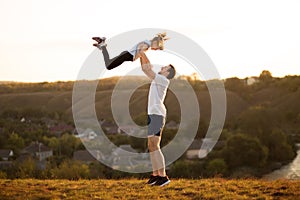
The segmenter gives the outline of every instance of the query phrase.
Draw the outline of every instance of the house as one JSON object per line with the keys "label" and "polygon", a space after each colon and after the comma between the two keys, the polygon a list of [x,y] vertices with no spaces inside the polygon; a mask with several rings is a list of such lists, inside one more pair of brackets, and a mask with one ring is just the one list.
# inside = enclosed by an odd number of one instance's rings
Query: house
{"label": "house", "polygon": [[0,149],[0,160],[4,161],[8,161],[14,154],[12,150],[8,149]]}
{"label": "house", "polygon": [[257,77],[251,76],[253,77],[247,77],[245,80],[247,85],[251,85],[255,83],[259,82],[259,78]]}
{"label": "house", "polygon": [[0,169],[5,170],[11,168],[12,164],[11,158],[12,158],[14,154],[12,150],[8,149],[0,149]]}
{"label": "house", "polygon": [[41,143],[37,141],[38,142],[33,142],[28,146],[24,148],[21,152],[21,154],[25,154],[30,155],[34,158],[40,161],[46,160],[49,157],[53,156],[53,150]]}
{"label": "house", "polygon": [[186,152],[186,155],[187,159],[193,159],[202,158],[206,157],[209,152],[214,148],[215,149],[220,149],[224,147],[226,142],[221,140],[219,141],[215,141],[210,138],[204,138],[200,140],[195,139],[190,146]]}
{"label": "house", "polygon": [[97,136],[97,135],[92,129],[88,128],[84,130],[82,129],[81,128],[80,133],[75,135],[76,138],[79,138],[83,140],[87,140],[87,141],[95,139]]}
{"label": "house", "polygon": [[201,140],[199,140],[195,139],[190,146],[186,152],[186,155],[187,159],[194,159],[198,158],[199,150],[200,149],[202,144]]}

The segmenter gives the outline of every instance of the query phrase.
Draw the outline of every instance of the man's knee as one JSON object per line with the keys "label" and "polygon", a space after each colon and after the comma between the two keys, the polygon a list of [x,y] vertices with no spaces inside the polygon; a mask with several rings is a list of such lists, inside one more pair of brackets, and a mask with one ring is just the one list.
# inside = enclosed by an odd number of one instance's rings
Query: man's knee
{"label": "man's knee", "polygon": [[148,142],[148,148],[150,152],[152,152],[160,149],[159,141],[149,139]]}

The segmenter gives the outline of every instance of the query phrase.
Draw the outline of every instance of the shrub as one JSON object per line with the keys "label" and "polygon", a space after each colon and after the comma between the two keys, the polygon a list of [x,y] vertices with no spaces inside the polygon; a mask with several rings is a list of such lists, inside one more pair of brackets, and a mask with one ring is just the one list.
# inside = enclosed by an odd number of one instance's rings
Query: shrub
{"label": "shrub", "polygon": [[204,166],[203,162],[197,161],[178,160],[173,164],[171,166],[169,171],[169,175],[173,177],[180,178],[197,178],[202,177],[205,172]]}
{"label": "shrub", "polygon": [[224,160],[224,159],[217,158],[212,160],[207,164],[207,167],[206,168],[208,175],[212,176],[217,175],[225,175],[227,171],[227,165]]}
{"label": "shrub", "polygon": [[1,171],[0,172],[0,179],[6,179],[7,178],[7,174],[5,172]]}
{"label": "shrub", "polygon": [[77,180],[81,178],[89,178],[90,174],[89,168],[88,165],[82,163],[78,161],[72,160],[65,160],[58,167],[51,170],[51,174],[53,178],[64,179]]}
{"label": "shrub", "polygon": [[38,172],[35,160],[33,158],[29,157],[28,158],[21,162],[16,162],[15,165],[15,170],[16,170],[15,174],[16,178],[34,178],[36,177]]}

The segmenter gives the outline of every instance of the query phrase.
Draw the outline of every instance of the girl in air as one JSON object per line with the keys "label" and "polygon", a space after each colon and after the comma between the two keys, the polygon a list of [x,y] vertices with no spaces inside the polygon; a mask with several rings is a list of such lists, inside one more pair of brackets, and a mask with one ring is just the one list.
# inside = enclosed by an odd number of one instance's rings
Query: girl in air
{"label": "girl in air", "polygon": [[132,48],[128,50],[122,52],[117,56],[113,58],[110,58],[109,54],[106,48],[107,44],[105,42],[106,38],[104,37],[93,37],[92,39],[98,42],[92,45],[96,47],[102,51],[105,63],[107,69],[110,70],[119,66],[124,62],[126,61],[130,61],[132,62],[141,57],[141,52],[144,52],[151,48],[151,50],[163,50],[164,48],[164,41],[168,39],[170,39],[166,37],[166,33],[158,33],[153,39],[149,40],[145,40],[137,44]]}

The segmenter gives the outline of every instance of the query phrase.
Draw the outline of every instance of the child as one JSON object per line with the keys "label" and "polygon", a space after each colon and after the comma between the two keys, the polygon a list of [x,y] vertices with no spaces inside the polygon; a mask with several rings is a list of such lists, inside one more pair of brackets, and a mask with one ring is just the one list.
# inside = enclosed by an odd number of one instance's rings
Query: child
{"label": "child", "polygon": [[146,40],[139,43],[135,45],[132,49],[125,51],[122,52],[117,56],[111,59],[110,58],[108,52],[106,48],[107,44],[105,42],[106,38],[104,37],[93,37],[92,39],[98,42],[92,45],[102,50],[103,55],[105,63],[107,69],[110,70],[117,67],[126,61],[134,61],[140,57],[140,52],[144,52],[148,50],[150,46],[152,50],[163,50],[164,48],[164,41],[170,38],[166,38],[166,33],[160,33],[151,40]]}

